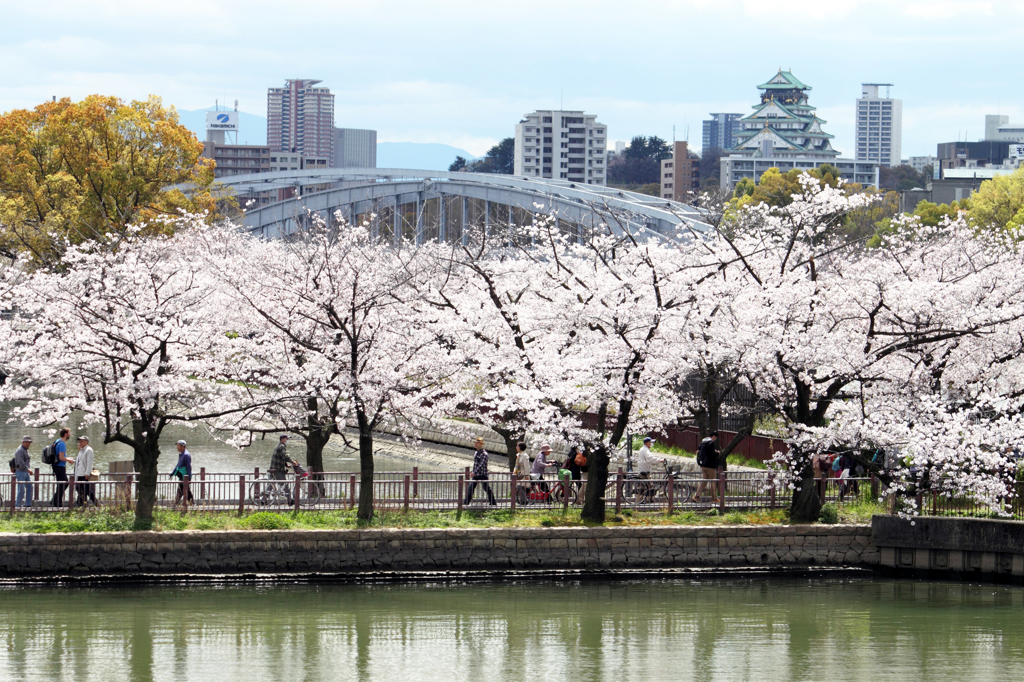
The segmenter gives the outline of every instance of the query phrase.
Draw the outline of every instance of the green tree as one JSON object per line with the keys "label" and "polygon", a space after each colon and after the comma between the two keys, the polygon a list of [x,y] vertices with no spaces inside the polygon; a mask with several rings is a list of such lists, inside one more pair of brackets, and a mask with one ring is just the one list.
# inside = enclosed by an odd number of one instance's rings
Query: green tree
{"label": "green tree", "polygon": [[454,162],[449,166],[448,171],[453,172],[461,171],[466,168],[467,164],[467,160],[461,156],[457,156]]}
{"label": "green tree", "polygon": [[979,188],[969,198],[969,207],[968,214],[973,224],[980,228],[1003,230],[1017,230],[1024,227],[1024,165],[1011,174],[997,176],[982,183]]}
{"label": "green tree", "polygon": [[[146,224],[143,235],[171,231],[180,211],[216,213],[216,203],[209,190],[214,178],[212,161],[202,158],[203,146],[189,130],[180,124],[174,108],[165,108],[158,97],[126,104],[116,97],[92,95],[77,103],[66,99],[42,104],[31,110],[14,110],[0,117],[0,250],[8,256],[28,251],[39,261],[51,261],[59,257],[63,244],[94,240],[117,242],[131,235],[130,226]],[[170,186],[185,184],[193,188],[188,195]]]}
{"label": "green tree", "polygon": [[720,160],[726,151],[719,147],[710,147],[701,151],[699,171],[700,175],[700,182],[702,187],[718,186],[720,183],[720,171],[721,169]]}
{"label": "green tree", "polygon": [[484,158],[467,165],[464,169],[470,172],[502,174],[512,175],[514,171],[514,138],[510,137],[504,139],[489,150]]}
{"label": "green tree", "polygon": [[885,167],[880,168],[879,179],[880,189],[901,190],[899,191],[926,187],[927,183],[930,178],[930,174],[926,176],[923,172],[919,174],[913,167],[906,165],[902,165],[893,168]]}

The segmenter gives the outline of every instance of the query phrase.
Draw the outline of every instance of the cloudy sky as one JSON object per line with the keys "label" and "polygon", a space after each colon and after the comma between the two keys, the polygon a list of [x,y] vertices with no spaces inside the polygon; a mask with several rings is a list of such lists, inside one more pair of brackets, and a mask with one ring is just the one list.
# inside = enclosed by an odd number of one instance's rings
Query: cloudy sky
{"label": "cloudy sky", "polygon": [[522,114],[540,108],[585,109],[608,126],[611,139],[627,139],[636,134],[685,137],[700,146],[701,121],[711,111],[747,112],[758,96],[755,87],[783,67],[814,88],[810,96],[843,154],[852,154],[853,110],[861,82],[892,82],[892,96],[904,100],[903,156],[933,154],[937,142],[982,136],[984,114],[1001,112],[1024,122],[1024,101],[1020,65],[1024,2],[995,0],[649,0],[571,2],[558,0],[309,1],[295,0],[142,0],[0,0],[0,111],[30,107],[54,95],[78,98],[91,93],[113,94],[128,99],[156,94],[183,110],[239,100],[241,110],[265,116],[266,89],[290,78],[318,78],[336,94],[336,125],[377,129],[380,141],[443,142],[481,155],[493,142],[510,135]]}

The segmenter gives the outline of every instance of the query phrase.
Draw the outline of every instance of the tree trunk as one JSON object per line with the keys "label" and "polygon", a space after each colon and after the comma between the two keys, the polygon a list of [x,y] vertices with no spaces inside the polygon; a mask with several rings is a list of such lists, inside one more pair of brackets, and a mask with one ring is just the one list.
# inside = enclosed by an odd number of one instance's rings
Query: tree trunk
{"label": "tree trunk", "polygon": [[323,451],[331,436],[333,423],[326,424],[318,417],[317,400],[314,396],[307,399],[306,466],[312,472],[324,472],[323,459]]}
{"label": "tree trunk", "polygon": [[158,437],[147,435],[134,449],[134,458],[139,476],[137,489],[138,495],[135,513],[136,517],[135,522],[136,528],[147,529],[151,527],[156,498],[156,493],[158,474],[158,460],[159,454]]}
{"label": "tree trunk", "polygon": [[800,478],[796,483],[796,489],[794,490],[790,509],[790,521],[794,523],[815,523],[819,518],[822,505],[822,501],[819,496],[818,483],[816,479],[812,459],[805,457],[800,457],[795,461],[802,462],[800,470]]}
{"label": "tree trunk", "polygon": [[357,405],[356,412],[359,431],[360,477],[360,490],[357,514],[357,518],[363,520],[370,520],[373,515],[373,475],[374,471],[373,450],[373,435],[369,422],[362,407]]}
{"label": "tree trunk", "polygon": [[521,431],[514,431],[500,427],[492,427],[494,431],[501,435],[505,444],[509,467],[509,472],[514,471],[517,455],[517,445],[526,435]]}
{"label": "tree trunk", "polygon": [[608,449],[602,442],[599,446],[588,454],[588,463],[587,482],[584,505],[581,514],[582,519],[593,523],[603,524],[605,519],[605,493],[608,477],[608,470],[610,458]]}

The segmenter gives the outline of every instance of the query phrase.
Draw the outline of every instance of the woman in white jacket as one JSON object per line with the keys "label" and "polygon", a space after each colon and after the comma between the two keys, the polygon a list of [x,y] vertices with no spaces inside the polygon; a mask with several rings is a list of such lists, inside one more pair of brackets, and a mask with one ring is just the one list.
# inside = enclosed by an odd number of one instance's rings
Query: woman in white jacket
{"label": "woman in white jacket", "polygon": [[94,506],[99,506],[96,499],[94,485],[86,482],[92,473],[94,462],[94,451],[89,445],[89,437],[83,434],[78,439],[79,450],[75,458],[74,473],[76,481],[77,505],[82,506],[86,504],[86,497],[90,498]]}

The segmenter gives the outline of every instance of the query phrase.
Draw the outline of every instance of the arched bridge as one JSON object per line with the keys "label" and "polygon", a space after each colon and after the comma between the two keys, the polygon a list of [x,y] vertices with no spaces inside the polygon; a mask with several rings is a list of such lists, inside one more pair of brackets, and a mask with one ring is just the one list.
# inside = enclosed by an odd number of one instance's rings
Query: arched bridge
{"label": "arched bridge", "polygon": [[329,221],[338,212],[351,221],[369,220],[379,233],[417,239],[461,240],[468,226],[530,225],[535,215],[555,215],[563,230],[581,234],[600,223],[637,232],[642,228],[674,240],[681,231],[688,238],[691,229],[702,232],[709,228],[692,206],[642,194],[607,187],[567,181],[491,174],[393,169],[367,169],[361,168],[270,172],[219,178],[216,184],[235,193],[244,205],[248,196],[273,197],[269,203],[254,202],[247,208],[244,223],[253,233],[269,238],[290,235],[314,212]]}

